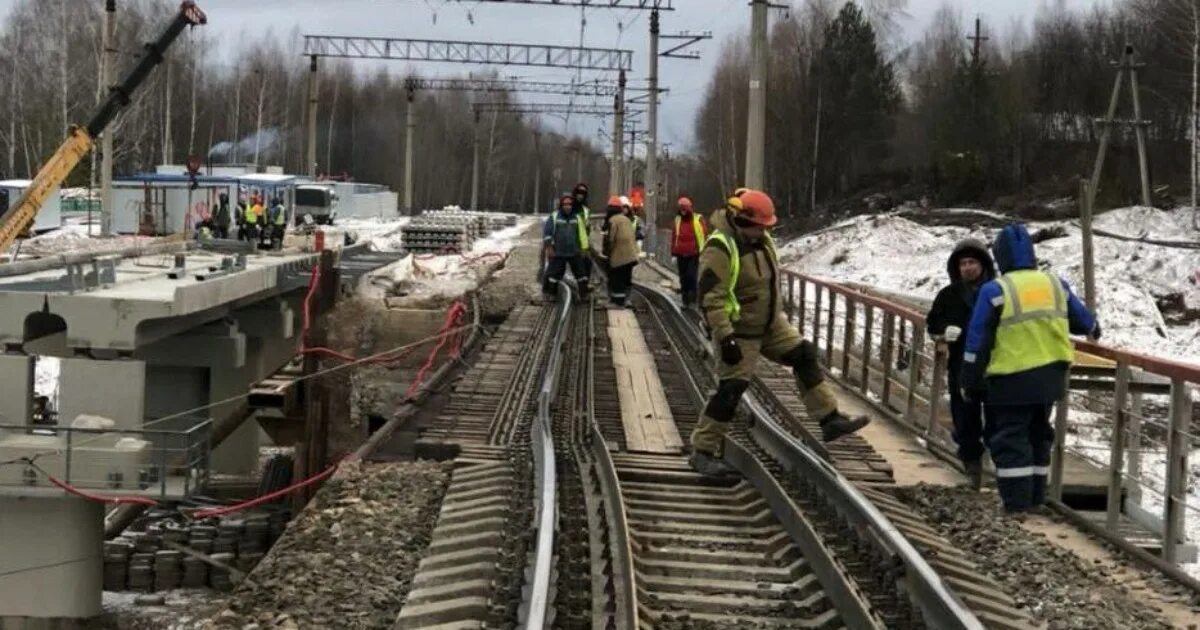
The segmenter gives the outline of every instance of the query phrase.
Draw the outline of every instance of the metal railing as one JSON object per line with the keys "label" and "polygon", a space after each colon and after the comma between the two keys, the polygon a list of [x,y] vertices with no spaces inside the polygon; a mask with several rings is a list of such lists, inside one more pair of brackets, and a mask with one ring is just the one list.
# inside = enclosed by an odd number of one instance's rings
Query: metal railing
{"label": "metal railing", "polygon": [[[1048,493],[1061,506],[1068,455],[1082,460],[1102,472],[1107,481],[1105,517],[1099,527],[1116,538],[1122,515],[1162,534],[1161,556],[1168,562],[1179,562],[1188,511],[1199,519],[1200,505],[1187,501],[1188,451],[1200,442],[1193,412],[1193,390],[1200,381],[1200,366],[1151,357],[1085,341],[1075,341],[1078,361],[1072,369],[1066,397],[1057,406],[1055,421],[1056,434]],[[786,270],[780,286],[787,316],[816,346],[834,378],[869,401],[872,405],[922,437],[930,449],[953,462],[955,445],[950,433],[946,378],[947,350],[944,344],[926,337],[924,315],[911,307],[841,284]],[[1166,457],[1165,473],[1160,481],[1147,471],[1151,457]],[[1161,519],[1151,514],[1155,495],[1161,499]]]}
{"label": "metal railing", "polygon": [[195,493],[209,482],[210,437],[213,425],[211,420],[205,420],[186,430],[175,431],[142,429],[93,428],[44,425],[0,425],[0,460],[19,461],[14,465],[0,468],[0,486],[15,492],[20,490],[43,491],[57,487],[47,476],[52,476],[72,487],[111,495],[152,497],[162,499],[181,499]]}

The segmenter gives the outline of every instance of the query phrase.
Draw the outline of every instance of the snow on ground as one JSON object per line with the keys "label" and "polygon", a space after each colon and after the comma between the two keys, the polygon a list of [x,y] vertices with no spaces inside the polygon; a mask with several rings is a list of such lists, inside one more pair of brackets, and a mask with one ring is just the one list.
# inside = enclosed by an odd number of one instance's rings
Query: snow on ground
{"label": "snow on ground", "polygon": [[98,219],[89,223],[85,217],[73,217],[65,220],[64,225],[60,228],[40,234],[20,242],[12,247],[6,257],[19,246],[19,259],[70,253],[100,252],[133,247],[160,241],[160,237],[150,237],[131,235],[121,235],[108,238],[99,237]]}
{"label": "snow on ground", "polygon": [[416,300],[423,300],[459,296],[475,288],[502,261],[534,223],[534,219],[522,219],[516,226],[503,229],[476,241],[468,253],[448,255],[409,255],[397,262],[368,276],[358,290],[362,297],[377,299],[395,295]]}
{"label": "snow on ground", "polygon": [[331,230],[327,228],[327,232],[335,230],[351,234],[357,242],[368,242],[375,250],[393,252],[402,250],[402,239],[401,230],[409,221],[410,217],[397,217],[393,218],[338,218]]}
{"label": "snow on ground", "polygon": [[[795,270],[836,280],[860,283],[930,301],[947,281],[946,261],[956,242],[968,236],[989,243],[996,230],[925,226],[893,214],[855,217],[824,230],[789,241],[780,251],[785,265]],[[1095,240],[1098,309],[1106,343],[1133,351],[1200,363],[1200,322],[1182,326],[1166,326],[1154,298],[1179,293],[1189,308],[1200,308],[1200,250],[1166,247],[1097,236]],[[1144,233],[1163,240],[1198,241],[1200,235],[1191,229],[1191,210],[1166,212],[1149,208],[1127,208],[1099,215],[1096,224],[1106,230],[1137,237]],[[1030,232],[1053,227],[1065,229],[1068,236],[1044,241],[1037,245],[1038,256],[1047,269],[1064,277],[1078,293],[1082,293],[1082,259],[1080,230],[1076,225],[1061,223],[1030,223]]]}

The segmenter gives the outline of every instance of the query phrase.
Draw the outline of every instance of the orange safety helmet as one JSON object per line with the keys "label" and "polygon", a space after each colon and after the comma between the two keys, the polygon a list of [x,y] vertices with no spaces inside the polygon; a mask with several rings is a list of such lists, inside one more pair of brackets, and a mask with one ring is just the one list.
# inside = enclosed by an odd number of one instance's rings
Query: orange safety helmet
{"label": "orange safety helmet", "polygon": [[680,197],[677,202],[677,205],[682,208],[693,209],[693,203],[691,199],[685,195]]}
{"label": "orange safety helmet", "polygon": [[774,226],[778,221],[774,204],[768,194],[755,190],[746,190],[735,197],[741,207],[736,213],[736,217],[759,226],[767,228]]}
{"label": "orange safety helmet", "polygon": [[608,199],[607,206],[612,207],[620,207],[623,205],[620,196],[614,195]]}

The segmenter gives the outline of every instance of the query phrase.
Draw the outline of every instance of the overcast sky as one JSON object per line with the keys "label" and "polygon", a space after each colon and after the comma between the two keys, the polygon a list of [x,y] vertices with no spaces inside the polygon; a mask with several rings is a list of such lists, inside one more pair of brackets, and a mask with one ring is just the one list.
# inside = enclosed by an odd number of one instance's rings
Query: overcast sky
{"label": "overcast sky", "polygon": [[[198,4],[208,13],[211,33],[231,43],[262,35],[268,27],[283,36],[297,26],[301,33],[486,41],[577,46],[580,38],[580,10],[575,8],[466,2],[452,0],[199,0]],[[665,59],[660,66],[663,86],[672,90],[664,98],[660,119],[661,137],[679,150],[685,148],[690,138],[695,110],[703,92],[721,41],[745,30],[751,13],[746,0],[673,0],[677,11],[664,13],[662,32],[713,31],[714,39],[696,46],[703,56],[699,61]],[[586,10],[585,46],[600,48],[620,48],[634,50],[634,78],[645,78],[647,72],[648,18],[643,12],[600,8]],[[1071,9],[1091,5],[1097,0],[949,0],[961,9],[965,20],[977,14],[1000,29],[1019,16],[1028,24],[1043,3],[1063,1]],[[909,0],[908,18],[903,22],[906,40],[918,39],[935,10],[947,0]],[[504,75],[555,81],[570,79],[572,73],[551,68],[493,67]],[[425,76],[449,76],[483,68],[453,64],[424,64],[418,70]],[[571,126],[574,130],[591,134],[600,124],[598,119]],[[6,15],[17,0],[0,0],[0,16]],[[561,97],[527,96],[526,101],[555,100]],[[401,62],[390,65],[398,75],[408,70]],[[561,130],[563,121],[546,120],[551,129]],[[82,3],[102,0],[67,0]]]}

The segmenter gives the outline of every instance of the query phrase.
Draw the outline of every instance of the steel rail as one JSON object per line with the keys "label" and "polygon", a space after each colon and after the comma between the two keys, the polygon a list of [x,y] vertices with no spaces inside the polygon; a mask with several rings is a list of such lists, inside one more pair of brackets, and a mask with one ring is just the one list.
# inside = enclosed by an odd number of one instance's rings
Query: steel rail
{"label": "steel rail", "polygon": [[566,324],[571,308],[573,291],[564,283],[560,283],[558,295],[559,311],[550,351],[550,357],[538,397],[538,410],[531,429],[531,447],[534,461],[536,516],[536,542],[527,567],[529,586],[521,607],[525,614],[523,627],[529,630],[541,630],[547,626],[552,586],[552,571],[557,513],[557,497],[555,460],[551,410],[558,384],[558,373],[561,368]]}
{"label": "steel rail", "polygon": [[[750,433],[758,445],[771,454],[779,464],[796,472],[812,484],[858,527],[867,529],[902,564],[904,571],[900,579],[904,581],[908,594],[929,628],[982,630],[984,626],[889,519],[848,480],[829,463],[775,421],[766,411],[754,393],[747,392],[741,401],[753,420],[749,424]],[[674,316],[678,325],[699,348],[708,348],[708,340],[682,312],[671,297],[656,287],[635,281],[635,287],[645,295],[650,296]],[[739,450],[734,448],[732,464],[737,465],[741,459]]]}

